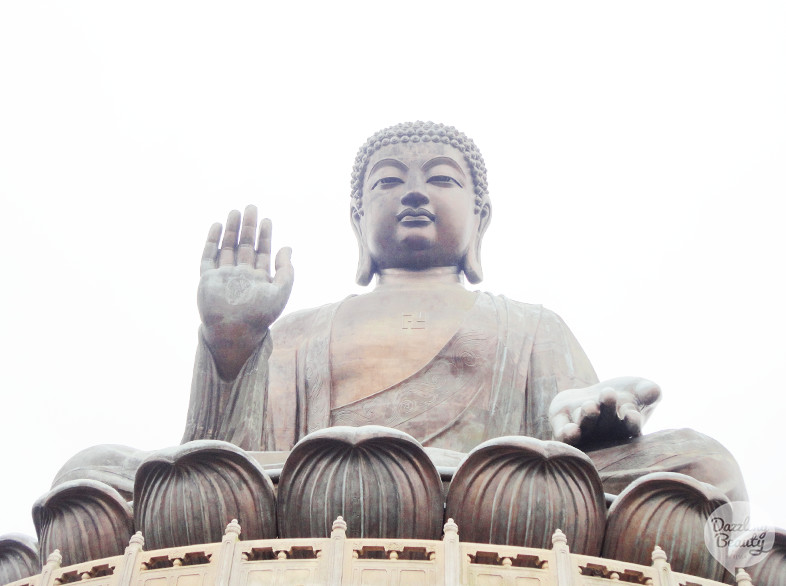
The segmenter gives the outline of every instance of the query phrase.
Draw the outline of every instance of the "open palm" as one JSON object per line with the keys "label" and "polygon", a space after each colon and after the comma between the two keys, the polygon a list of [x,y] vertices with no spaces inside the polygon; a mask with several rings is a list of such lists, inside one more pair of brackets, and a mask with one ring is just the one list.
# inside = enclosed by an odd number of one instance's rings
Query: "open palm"
{"label": "open palm", "polygon": [[270,271],[272,223],[266,218],[260,224],[257,238],[257,208],[251,205],[246,207],[243,216],[236,209],[229,213],[222,240],[222,225],[217,223],[210,227],[201,262],[201,276],[198,291],[198,303],[205,339],[213,354],[221,377],[232,380],[247,359],[264,339],[270,326],[282,313],[292,289],[294,272],[291,262],[291,248],[282,248],[276,255],[274,276]]}

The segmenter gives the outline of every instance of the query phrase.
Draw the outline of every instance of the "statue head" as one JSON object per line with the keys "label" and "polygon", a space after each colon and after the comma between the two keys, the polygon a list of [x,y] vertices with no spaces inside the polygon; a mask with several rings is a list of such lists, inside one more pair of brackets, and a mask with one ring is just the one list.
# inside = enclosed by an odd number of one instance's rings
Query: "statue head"
{"label": "statue head", "polygon": [[358,240],[360,255],[356,281],[367,286],[374,274],[385,268],[423,269],[442,266],[456,266],[472,284],[482,281],[480,257],[481,240],[491,217],[484,160],[473,141],[453,127],[427,122],[409,122],[386,128],[369,138],[358,152],[352,174],[351,219]]}

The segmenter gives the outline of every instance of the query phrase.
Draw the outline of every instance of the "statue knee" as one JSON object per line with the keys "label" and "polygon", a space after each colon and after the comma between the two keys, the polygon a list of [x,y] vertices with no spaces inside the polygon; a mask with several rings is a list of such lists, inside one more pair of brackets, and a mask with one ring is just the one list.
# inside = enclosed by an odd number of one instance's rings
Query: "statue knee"
{"label": "statue knee", "polygon": [[68,460],[57,473],[52,484],[52,489],[71,480],[96,480],[108,485],[118,491],[127,500],[133,499],[133,487],[136,470],[143,459],[150,453],[127,446],[115,444],[104,444],[90,447],[79,452]]}
{"label": "statue knee", "polygon": [[663,430],[635,438],[621,444],[587,452],[599,470],[606,492],[617,494],[636,479],[651,472],[675,472],[687,475],[718,488],[731,500],[747,500],[747,493],[739,466],[731,453],[716,440],[692,429]]}
{"label": "statue knee", "polygon": [[684,455],[688,457],[693,461],[682,465],[685,470],[675,470],[689,475],[701,481],[715,486],[725,493],[731,501],[745,501],[748,497],[741,470],[736,460],[729,450],[715,439],[692,429],[686,429],[673,430],[675,447],[684,449]]}

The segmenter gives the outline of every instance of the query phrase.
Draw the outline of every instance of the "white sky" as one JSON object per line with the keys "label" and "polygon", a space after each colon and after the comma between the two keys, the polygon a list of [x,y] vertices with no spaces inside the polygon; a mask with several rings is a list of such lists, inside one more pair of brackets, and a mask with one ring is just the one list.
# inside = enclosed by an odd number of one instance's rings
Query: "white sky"
{"label": "white sky", "polygon": [[0,2],[0,245],[4,251],[0,296],[0,437],[3,459],[0,489],[0,532],[34,533],[29,511],[67,457],[94,443],[124,443],[148,450],[178,443],[184,426],[198,322],[195,299],[200,254],[208,227],[234,207],[255,203],[275,222],[274,246],[292,245],[297,279],[288,311],[334,301],[359,289],[353,285],[357,249],[348,221],[350,169],[358,146],[377,129],[403,120],[428,119],[453,124],[474,138],[486,158],[494,216],[483,247],[486,290],[551,307],[569,323],[602,378],[631,374],[651,378],[662,385],[666,397],[646,430],[690,426],[722,441],[740,460],[752,498],[780,527],[786,527],[784,441],[786,328],[783,212],[786,193],[786,4],[779,2],[668,1],[624,2],[491,3],[463,2],[336,3],[146,2]]}

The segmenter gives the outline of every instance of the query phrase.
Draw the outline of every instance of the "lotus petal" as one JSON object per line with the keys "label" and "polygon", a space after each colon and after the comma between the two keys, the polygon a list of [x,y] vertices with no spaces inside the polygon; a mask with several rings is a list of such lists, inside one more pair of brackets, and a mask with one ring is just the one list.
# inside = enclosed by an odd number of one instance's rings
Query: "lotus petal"
{"label": "lotus petal", "polygon": [[729,501],[723,493],[714,487],[682,474],[666,472],[659,472],[646,475],[633,482],[619,494],[609,510],[602,556],[648,566],[651,560],[650,552],[657,546],[663,549],[673,570],[723,582],[726,570],[711,554],[704,542],[704,527],[712,512]]}
{"label": "lotus petal", "polygon": [[443,510],[442,484],[436,468],[416,440],[404,432],[379,426],[349,427],[338,426],[317,431],[303,438],[293,449],[282,470],[278,491],[279,536],[284,537],[325,537],[330,535],[333,520],[341,515],[348,525],[347,534],[358,538],[375,537],[437,539],[441,533]]}
{"label": "lotus petal", "polygon": [[29,536],[17,533],[11,533],[0,536],[0,584],[7,584],[39,573],[41,569],[37,542]]}
{"label": "lotus petal", "polygon": [[61,552],[63,566],[122,554],[133,532],[133,515],[130,505],[115,489],[99,481],[83,479],[70,481],[60,484],[36,501],[33,507],[33,518],[39,541],[39,550],[47,555],[57,548]]}
{"label": "lotus petal", "polygon": [[542,548],[549,548],[554,531],[560,529],[565,533],[572,551],[588,555],[600,554],[606,510],[601,480],[591,460],[580,450],[561,442],[543,441],[521,435],[493,439],[482,443],[470,452],[453,477],[447,497],[446,518],[453,518],[458,525],[462,541]]}
{"label": "lotus petal", "polygon": [[212,440],[199,440],[153,453],[143,461],[136,474],[134,490],[136,527],[143,533],[147,550],[221,541],[226,524],[236,518],[242,527],[244,539],[267,539],[276,537],[275,495],[272,482],[261,466],[241,449],[229,443]]}
{"label": "lotus petal", "polygon": [[756,586],[782,586],[786,578],[786,530],[776,528],[774,538],[774,544],[769,554],[760,562],[750,567],[746,568]]}

